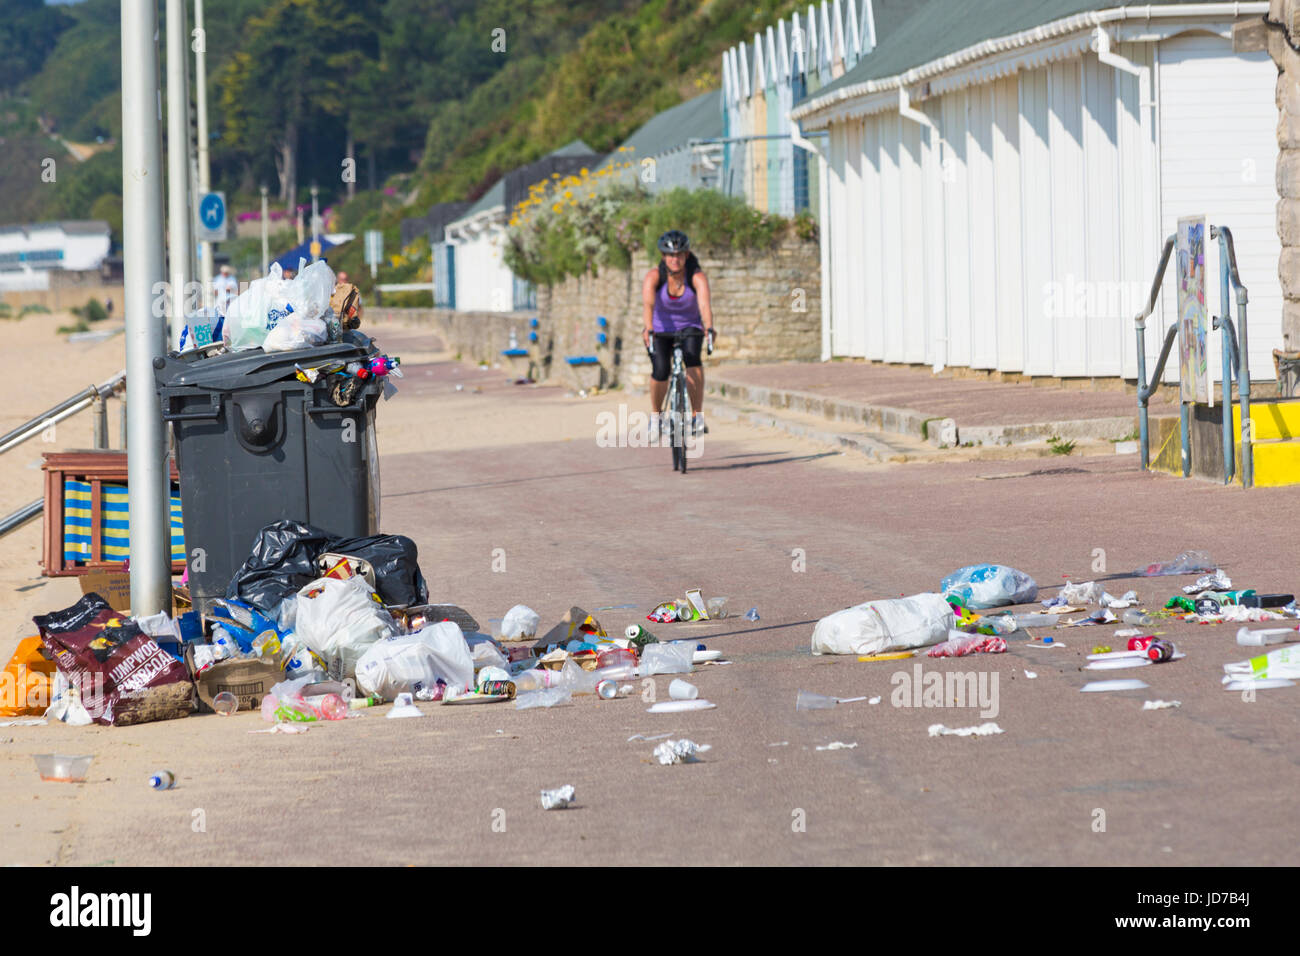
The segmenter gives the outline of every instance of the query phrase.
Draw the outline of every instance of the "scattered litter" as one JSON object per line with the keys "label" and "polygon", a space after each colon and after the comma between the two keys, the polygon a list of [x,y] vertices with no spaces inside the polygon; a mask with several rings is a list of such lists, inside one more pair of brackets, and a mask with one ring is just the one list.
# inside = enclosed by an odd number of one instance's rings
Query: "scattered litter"
{"label": "scattered litter", "polygon": [[1145,689],[1150,686],[1141,680],[1133,679],[1119,679],[1089,682],[1080,688],[1081,692],[1103,692]]}
{"label": "scattered litter", "polygon": [[1245,661],[1224,664],[1224,672],[1230,679],[1256,681],[1267,678],[1300,678],[1300,645],[1289,645]]}
{"label": "scattered litter", "polygon": [[1238,645],[1247,646],[1263,646],[1283,643],[1289,640],[1298,639],[1292,637],[1296,632],[1298,628],[1281,628],[1252,631],[1247,628],[1243,627],[1238,630],[1236,639]]}
{"label": "scattered litter", "polygon": [[817,751],[831,751],[849,749],[854,749],[858,746],[858,742],[848,743],[839,741],[835,741],[827,745],[815,747]]}
{"label": "scattered litter", "polygon": [[1108,609],[1104,608],[1093,612],[1088,616],[1067,622],[1060,626],[1067,627],[1089,626],[1110,623],[1118,619],[1115,614]]}
{"label": "scattered litter", "polygon": [[1148,666],[1154,662],[1144,656],[1135,656],[1129,652],[1114,652],[1121,656],[1113,657],[1107,655],[1091,661],[1084,669],[1091,670],[1121,669]]}
{"label": "scattered litter", "polygon": [[68,755],[51,753],[33,755],[41,780],[56,782],[84,782],[95,755]]}
{"label": "scattered litter", "polygon": [[1129,627],[1117,629],[1113,636],[1118,639],[1125,639],[1140,636],[1143,632],[1138,628]]}
{"label": "scattered litter", "polygon": [[527,640],[535,637],[540,621],[540,615],[522,603],[514,606],[507,612],[502,620],[498,635],[502,640],[511,641]]}
{"label": "scattered litter", "polygon": [[657,746],[652,754],[660,765],[668,765],[698,762],[697,754],[705,752],[711,749],[711,745],[701,745],[687,739],[680,740],[667,740]]}
{"label": "scattered litter", "polygon": [[1211,574],[1202,576],[1193,584],[1184,586],[1182,590],[1187,594],[1198,594],[1204,591],[1213,591],[1220,592],[1230,590],[1233,584],[1230,579],[1221,569],[1217,569]]}
{"label": "scattered litter", "polygon": [[1142,710],[1158,710],[1176,708],[1181,707],[1181,701],[1149,700],[1143,703]]}
{"label": "scattered litter", "polygon": [[1080,584],[1073,584],[1067,580],[1056,597],[1062,603],[1067,605],[1090,604],[1099,603],[1104,593],[1103,589],[1096,581],[1092,581]]}
{"label": "scattered litter", "polygon": [[906,659],[916,656],[914,651],[903,651],[899,652],[894,652],[861,656],[857,657],[859,662],[869,662],[892,661]]}
{"label": "scattered litter", "polygon": [[958,728],[949,728],[942,724],[931,725],[928,730],[930,737],[948,735],[964,737],[973,736],[985,736],[1005,733],[996,722],[987,722],[981,725]]}
{"label": "scattered litter", "polygon": [[978,635],[969,635],[955,630],[948,641],[931,648],[927,652],[928,657],[934,658],[967,656],[976,653],[1004,653],[1007,649],[1007,641],[1000,637]]}
{"label": "scattered litter", "polygon": [[760,620],[760,616],[756,607],[752,607],[744,614],[744,619],[748,621],[755,622]]}
{"label": "scattered litter", "polygon": [[150,775],[147,782],[150,788],[156,790],[169,790],[175,788],[175,777],[173,773],[167,770],[163,770]]}
{"label": "scattered litter", "polygon": [[647,713],[672,713],[717,708],[715,703],[701,699],[693,700],[672,700],[656,703],[647,709]]}
{"label": "scattered litter", "polygon": [[1121,598],[1116,598],[1108,593],[1103,593],[1100,602],[1103,607],[1108,607],[1116,609],[1124,609],[1132,607],[1138,603],[1136,592],[1132,590],[1128,590]]}
{"label": "scattered litter", "polygon": [[567,785],[553,790],[541,790],[541,805],[544,810],[563,809],[569,807],[575,797],[575,791],[573,785]]}
{"label": "scattered litter", "polygon": [[563,704],[571,703],[572,691],[569,687],[545,687],[517,695],[515,702],[516,709],[528,709],[536,707],[551,707]]}
{"label": "scattered litter", "polygon": [[1155,576],[1178,575],[1215,571],[1217,568],[1215,563],[1205,551],[1186,551],[1179,554],[1177,558],[1170,561],[1152,563],[1146,567],[1133,572],[1135,576],[1151,577]]}
{"label": "scattered litter", "polygon": [[834,708],[837,704],[866,700],[866,697],[840,698],[800,690],[797,692],[796,705],[796,711]]}
{"label": "scattered litter", "polygon": [[1283,678],[1231,679],[1225,676],[1224,681],[1224,689],[1230,691],[1238,691],[1279,688],[1295,686],[1295,681]]}
{"label": "scattered litter", "polygon": [[407,692],[398,694],[386,717],[392,719],[403,718],[425,717],[424,713],[414,705],[412,693]]}
{"label": "scattered litter", "polygon": [[1046,637],[1039,641],[1033,641],[1027,642],[1023,645],[1024,647],[1045,649],[1060,648],[1064,649],[1068,646],[1050,637]]}
{"label": "scattered litter", "polygon": [[1038,585],[1032,577],[1017,569],[1000,565],[983,564],[964,567],[948,575],[940,583],[940,591],[947,597],[957,596],[965,608],[981,609],[1029,603],[1037,599]]}
{"label": "scattered litter", "polygon": [[953,606],[938,593],[923,593],[907,597],[866,602],[825,616],[816,623],[811,639],[812,654],[852,654],[856,656],[866,656],[915,648],[939,643],[947,638],[956,621]]}
{"label": "scattered litter", "polygon": [[310,725],[297,723],[277,723],[270,727],[263,729],[249,731],[250,734],[273,734],[277,733],[292,734],[306,733],[310,729]]}
{"label": "scattered litter", "polygon": [[1026,669],[1024,673],[1027,679],[1036,679],[1038,676],[1036,672],[1030,671]]}
{"label": "scattered litter", "polygon": [[877,696],[869,698],[868,703],[871,705],[876,705],[880,703],[882,699],[880,696]]}
{"label": "scattered litter", "polygon": [[679,679],[674,679],[669,686],[669,695],[672,700],[692,700],[698,698],[699,694],[699,689],[694,685]]}
{"label": "scattered litter", "polygon": [[44,725],[48,722],[46,718],[41,717],[39,718],[28,718],[0,721],[0,727],[25,726],[33,726]]}
{"label": "scattered litter", "polygon": [[782,741],[776,742],[768,744],[769,747],[775,747],[786,746],[790,745],[788,741]]}
{"label": "scattered litter", "polygon": [[647,736],[642,734],[636,734],[628,738],[627,742],[640,741],[644,741],[648,742],[665,739],[671,737],[673,733],[669,732],[669,733],[660,734],[651,736]]}

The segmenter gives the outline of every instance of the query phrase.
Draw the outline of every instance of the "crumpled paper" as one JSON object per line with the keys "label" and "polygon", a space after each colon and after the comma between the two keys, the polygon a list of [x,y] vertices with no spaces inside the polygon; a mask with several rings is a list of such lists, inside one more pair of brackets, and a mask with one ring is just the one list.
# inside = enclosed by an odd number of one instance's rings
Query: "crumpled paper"
{"label": "crumpled paper", "polygon": [[950,735],[964,737],[973,736],[985,736],[1005,733],[996,722],[987,722],[981,725],[958,728],[949,728],[942,724],[934,724],[929,727],[929,737],[935,737],[945,735]]}
{"label": "crumpled paper", "polygon": [[1232,583],[1229,577],[1220,569],[1216,569],[1213,573],[1202,576],[1193,584],[1184,586],[1182,590],[1187,594],[1198,594],[1204,591],[1224,592],[1232,589]]}
{"label": "crumpled paper", "polygon": [[566,785],[556,789],[541,791],[541,805],[544,810],[563,809],[568,807],[573,801],[575,797],[575,788],[571,785]]}
{"label": "crumpled paper", "polygon": [[698,762],[697,754],[711,750],[711,745],[700,745],[688,739],[680,740],[667,740],[657,746],[652,754],[660,765],[668,765]]}

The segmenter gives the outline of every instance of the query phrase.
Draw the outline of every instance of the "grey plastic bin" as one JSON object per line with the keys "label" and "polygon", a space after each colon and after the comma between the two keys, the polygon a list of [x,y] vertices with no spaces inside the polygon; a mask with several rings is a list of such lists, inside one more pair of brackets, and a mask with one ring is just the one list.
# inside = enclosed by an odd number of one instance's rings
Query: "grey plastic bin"
{"label": "grey plastic bin", "polygon": [[258,349],[205,357],[192,352],[155,359],[155,375],[164,419],[173,424],[189,581],[196,611],[207,612],[214,598],[223,597],[232,578],[248,557],[256,535],[265,526],[282,519],[296,519],[342,536],[359,537],[377,533],[379,517],[379,468],[374,428],[375,407],[383,380],[370,378],[348,406],[340,407],[330,399],[330,385],[323,377],[312,385],[295,379],[295,364],[308,368],[331,362],[364,361],[378,352],[368,337],[348,331],[343,342],[311,349],[267,354]]}

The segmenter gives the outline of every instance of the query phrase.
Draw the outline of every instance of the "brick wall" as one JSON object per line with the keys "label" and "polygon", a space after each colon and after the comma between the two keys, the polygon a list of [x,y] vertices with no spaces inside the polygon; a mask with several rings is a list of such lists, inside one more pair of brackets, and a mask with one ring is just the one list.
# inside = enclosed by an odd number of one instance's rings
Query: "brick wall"
{"label": "brick wall", "polygon": [[[539,318],[539,339],[532,358],[543,378],[567,376],[567,356],[596,356],[600,362],[602,383],[644,389],[651,366],[641,340],[642,319],[641,279],[657,260],[640,254],[630,270],[607,270],[538,290],[538,311],[530,313],[474,313],[432,309],[367,309],[372,321],[399,318],[431,324],[445,340],[449,349],[472,361],[500,361],[500,351],[508,346],[510,328],[515,328],[520,347],[528,347],[529,319]],[[818,360],[821,350],[820,255],[818,245],[790,235],[769,251],[718,255],[706,250],[699,259],[710,281],[717,345],[712,361],[727,364]],[[608,343],[599,346],[596,335],[604,330]],[[603,329],[597,324],[600,315],[608,321]]]}

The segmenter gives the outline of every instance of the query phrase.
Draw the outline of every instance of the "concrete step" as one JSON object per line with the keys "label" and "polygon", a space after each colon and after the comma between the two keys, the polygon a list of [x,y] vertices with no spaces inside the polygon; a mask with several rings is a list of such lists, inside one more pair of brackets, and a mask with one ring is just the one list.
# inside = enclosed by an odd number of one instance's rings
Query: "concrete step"
{"label": "concrete step", "polygon": [[[1253,436],[1255,441],[1261,441],[1277,439],[1288,439],[1300,437],[1300,399],[1276,399],[1251,402],[1250,417],[1253,424]],[[1233,405],[1234,438],[1238,443],[1241,438],[1241,414],[1239,405]]]}
{"label": "concrete step", "polygon": [[885,406],[786,389],[772,388],[728,379],[725,374],[710,369],[706,387],[711,397],[746,405],[809,416],[830,423],[856,426],[871,433],[895,435],[921,440],[936,448],[949,448],[957,446],[1005,446],[1043,442],[1055,436],[1065,440],[1095,442],[1121,438],[1135,431],[1137,408],[1132,416],[1063,421],[1048,421],[1025,424],[959,426],[954,419],[934,416],[912,409]]}
{"label": "concrete step", "polygon": [[[738,422],[760,428],[773,429],[826,446],[861,454],[873,462],[892,463],[931,461],[1004,460],[1046,458],[1062,455],[1045,441],[1015,444],[944,448],[914,436],[890,434],[844,425],[839,427],[820,418],[804,413],[753,406],[714,394],[707,404],[706,418]],[[1118,449],[1110,440],[1079,439],[1070,454],[1083,455],[1114,454]]]}

